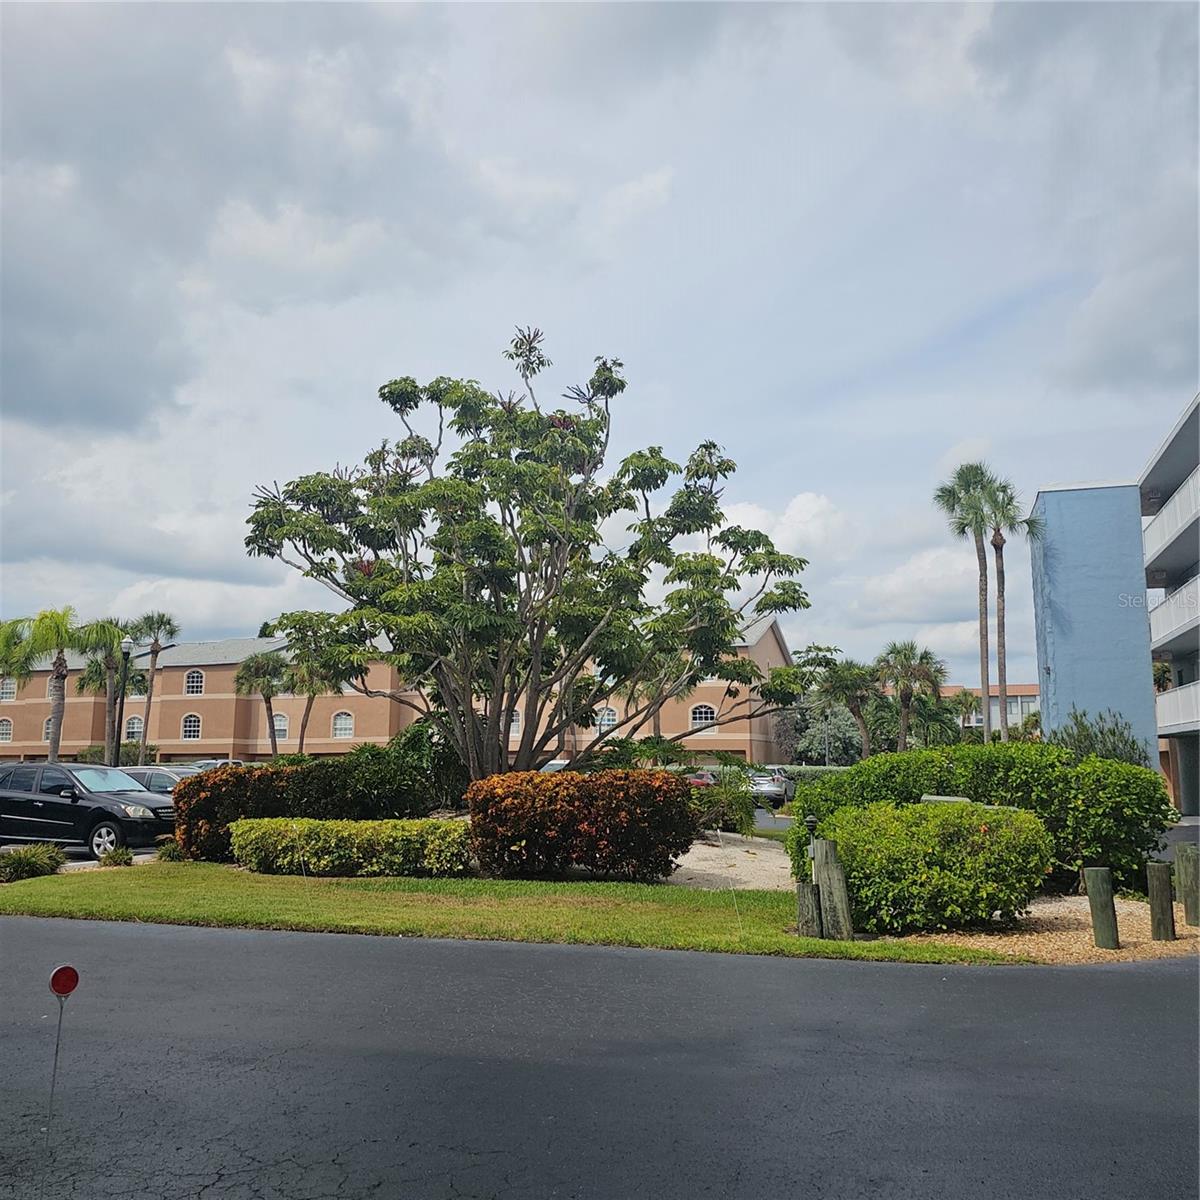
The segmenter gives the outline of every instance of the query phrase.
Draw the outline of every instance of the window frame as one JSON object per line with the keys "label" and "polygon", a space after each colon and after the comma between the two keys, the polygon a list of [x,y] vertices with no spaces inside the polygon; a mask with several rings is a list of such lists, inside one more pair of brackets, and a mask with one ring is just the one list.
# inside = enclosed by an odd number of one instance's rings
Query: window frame
{"label": "window frame", "polygon": [[[610,705],[605,705],[597,709],[595,726],[597,735],[605,734],[619,723],[620,718],[616,709]],[[607,719],[606,714],[611,714],[611,720]]]}
{"label": "window frame", "polygon": [[[123,740],[127,742],[134,741],[140,745],[144,737],[145,731],[145,722],[143,717],[139,714],[133,713],[126,718],[123,733]],[[138,722],[139,731],[136,738],[131,737],[129,733],[130,724],[135,721]]]}
{"label": "window frame", "polygon": [[[289,740],[290,734],[290,721],[289,717],[286,713],[274,712],[272,716],[272,724],[274,727],[276,742]],[[280,722],[282,722],[282,731],[280,728]]]}
{"label": "window frame", "polygon": [[[331,740],[351,740],[355,735],[355,718],[353,713],[346,710],[340,710],[332,715],[330,728],[331,734]],[[339,717],[345,717],[350,721],[349,732],[339,734],[337,731],[337,725]]]}
{"label": "window frame", "polygon": [[52,718],[51,716],[47,716],[44,720],[41,741],[42,743],[49,744],[49,735]]}
{"label": "window frame", "polygon": [[8,718],[0,718],[0,744],[11,744],[13,740],[13,734],[14,730],[13,721]]}
{"label": "window frame", "polygon": [[[202,718],[200,714],[192,713],[187,713],[181,718],[180,727],[180,741],[198,741],[202,740],[203,734]],[[197,731],[194,736],[190,736],[186,733],[187,723],[191,720],[195,720]]]}
{"label": "window frame", "polygon": [[12,702],[16,700],[18,688],[17,682],[15,678],[5,676],[0,678],[0,702]]}
{"label": "window frame", "polygon": [[[184,678],[184,687],[183,694],[187,696],[205,695],[206,680],[204,671],[198,668],[192,668],[187,671]],[[199,681],[199,687],[193,691],[192,684],[194,677],[198,677]]]}
{"label": "window frame", "polygon": [[[689,710],[689,735],[707,735],[716,734],[717,726],[709,723],[717,720],[718,714],[717,709],[712,705],[703,702],[691,706]],[[711,715],[698,722],[696,716],[697,711],[702,709],[706,711]]]}

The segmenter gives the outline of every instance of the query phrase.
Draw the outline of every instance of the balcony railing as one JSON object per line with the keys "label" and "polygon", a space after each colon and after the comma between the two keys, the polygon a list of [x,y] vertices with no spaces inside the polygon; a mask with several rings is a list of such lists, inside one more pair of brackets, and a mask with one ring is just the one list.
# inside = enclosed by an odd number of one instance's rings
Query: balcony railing
{"label": "balcony railing", "polygon": [[1159,734],[1187,732],[1200,729],[1200,682],[1193,682],[1158,694],[1156,698],[1157,725]]}
{"label": "balcony railing", "polygon": [[1159,644],[1193,626],[1200,620],[1200,577],[1194,577],[1150,610],[1149,615],[1152,647],[1157,648]]}
{"label": "balcony railing", "polygon": [[1196,468],[1167,501],[1143,532],[1145,562],[1147,566],[1200,514],[1200,468]]}

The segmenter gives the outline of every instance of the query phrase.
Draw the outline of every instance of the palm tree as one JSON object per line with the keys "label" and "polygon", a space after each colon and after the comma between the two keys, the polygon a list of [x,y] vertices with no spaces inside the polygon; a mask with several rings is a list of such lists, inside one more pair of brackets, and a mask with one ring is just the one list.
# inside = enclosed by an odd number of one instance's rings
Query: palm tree
{"label": "palm tree", "polygon": [[879,692],[877,671],[868,665],[851,659],[846,659],[834,663],[825,670],[817,686],[818,693],[831,704],[844,706],[849,712],[859,730],[861,741],[861,759],[869,758],[871,752],[870,735],[865,715],[866,706]]}
{"label": "palm tree", "polygon": [[996,630],[997,652],[997,668],[1001,742],[1008,741],[1007,685],[1006,672],[1006,612],[1004,556],[1005,534],[1023,534],[1030,541],[1038,540],[1044,533],[1044,523],[1040,517],[1023,513],[1019,497],[1011,482],[1005,479],[993,479],[985,490],[984,506],[991,532],[991,538],[996,568],[997,614]]}
{"label": "palm tree", "polygon": [[[106,696],[106,729],[105,760],[108,765],[124,765],[120,762],[122,735],[116,728],[115,685],[115,665],[110,655],[103,651],[90,655],[76,679],[75,690],[78,695],[101,694]],[[145,673],[141,669],[130,667],[126,677],[126,694],[145,695],[146,685]],[[110,753],[110,738],[116,754]],[[146,735],[143,727],[143,740]]]}
{"label": "palm tree", "polygon": [[915,641],[890,642],[876,661],[875,668],[881,686],[893,688],[899,706],[899,728],[897,746],[899,753],[906,750],[914,696],[919,694],[939,698],[941,687],[946,677],[946,666],[930,649],[918,647]]}
{"label": "palm tree", "polygon": [[11,679],[17,686],[30,678],[34,656],[30,650],[27,623],[18,618],[0,622],[0,679]]}
{"label": "palm tree", "polygon": [[1170,690],[1173,684],[1172,670],[1169,662],[1164,660],[1155,660],[1152,665],[1152,674],[1154,690],[1158,693]]}
{"label": "palm tree", "polygon": [[161,611],[150,611],[131,623],[130,634],[141,644],[149,643],[149,663],[147,671],[145,713],[142,736],[138,756],[138,765],[145,765],[158,660],[165,643],[173,643],[179,636],[181,628],[171,615]]}
{"label": "palm tree", "polygon": [[[950,528],[956,536],[973,540],[976,552],[978,572],[978,629],[981,696],[990,696],[988,634],[988,566],[984,538],[988,528],[988,516],[985,500],[988,487],[995,481],[990,469],[982,462],[962,463],[949,479],[935,489],[934,503],[947,517]],[[986,743],[990,738],[990,705],[985,703],[983,709],[983,736]]]}
{"label": "palm tree", "polygon": [[272,756],[278,756],[277,736],[274,723],[273,698],[282,690],[288,665],[286,659],[277,651],[266,651],[249,655],[240,665],[235,677],[235,692],[242,696],[258,694],[262,697],[266,710]]}
{"label": "palm tree", "polygon": [[954,740],[956,733],[960,732],[954,706],[933,695],[919,693],[914,695],[911,716],[912,730],[924,747],[948,744]]}
{"label": "palm tree", "polygon": [[298,752],[303,754],[307,727],[315,700],[319,696],[339,691],[353,676],[353,672],[342,669],[320,657],[311,657],[305,654],[292,654],[292,648],[289,643],[290,658],[283,677],[282,690],[297,695],[305,695],[306,701],[299,727]]}
{"label": "palm tree", "polygon": [[964,688],[960,690],[951,697],[949,701],[952,709],[958,717],[961,741],[965,733],[968,721],[979,711],[980,704],[979,699],[975,694]]}
{"label": "palm tree", "polygon": [[48,693],[50,707],[47,762],[58,762],[65,705],[65,682],[69,670],[66,656],[69,650],[93,650],[78,623],[75,610],[69,606],[56,610],[41,610],[35,617],[19,619],[20,634],[24,636],[30,661],[49,656],[51,661]]}
{"label": "palm tree", "polygon": [[[90,656],[83,673],[76,681],[76,691],[81,694],[90,691],[104,692],[105,700],[105,764],[119,765],[118,759],[120,738],[116,726],[117,698],[117,673],[121,650],[121,643],[127,632],[127,626],[115,617],[97,619],[79,627],[80,648],[86,649]],[[94,686],[98,681],[96,675],[102,677],[102,686]]]}

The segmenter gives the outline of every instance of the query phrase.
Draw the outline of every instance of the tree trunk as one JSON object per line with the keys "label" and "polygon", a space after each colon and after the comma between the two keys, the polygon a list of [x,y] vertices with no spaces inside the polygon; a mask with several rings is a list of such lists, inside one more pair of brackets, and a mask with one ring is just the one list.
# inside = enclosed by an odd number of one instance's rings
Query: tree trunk
{"label": "tree trunk", "polygon": [[988,562],[982,534],[978,529],[974,535],[978,568],[979,650],[981,697],[983,724],[983,740],[985,744],[990,741],[991,725],[988,632]]}
{"label": "tree trunk", "polygon": [[655,708],[652,719],[652,732],[654,737],[658,738],[662,738],[662,727],[661,706]]}
{"label": "tree trunk", "polygon": [[995,556],[996,570],[997,610],[996,643],[1000,730],[1002,743],[1009,741],[1006,668],[1006,616],[1004,552],[1005,539],[1001,530],[997,528],[993,531],[992,542]]}
{"label": "tree trunk", "polygon": [[58,761],[61,742],[62,727],[65,708],[65,685],[68,669],[64,650],[59,648],[55,656],[52,667],[49,687],[50,709],[50,725],[48,743],[47,761],[53,763]]}
{"label": "tree trunk", "polygon": [[147,744],[149,740],[151,716],[158,656],[162,647],[156,639],[151,644],[149,665],[142,732],[138,755],[138,766],[145,765],[147,753]]}
{"label": "tree trunk", "polygon": [[849,710],[859,730],[861,742],[860,760],[866,760],[870,755],[870,739],[869,730],[861,709],[852,706]]}
{"label": "tree trunk", "polygon": [[907,696],[903,693],[899,693],[899,724],[897,746],[897,752],[904,752],[907,748],[907,741],[912,700],[911,694]]}
{"label": "tree trunk", "polygon": [[105,655],[105,763],[114,766],[119,766],[120,731],[116,729],[116,691],[115,664],[110,656]]}
{"label": "tree trunk", "polygon": [[272,758],[278,755],[277,737],[275,727],[272,700],[270,696],[264,694],[263,698],[266,710],[267,718],[267,724],[270,740],[272,754]]}
{"label": "tree trunk", "polygon": [[307,727],[312,708],[314,704],[316,696],[310,693],[307,697],[299,728],[298,747],[298,752],[303,754],[304,750]]}

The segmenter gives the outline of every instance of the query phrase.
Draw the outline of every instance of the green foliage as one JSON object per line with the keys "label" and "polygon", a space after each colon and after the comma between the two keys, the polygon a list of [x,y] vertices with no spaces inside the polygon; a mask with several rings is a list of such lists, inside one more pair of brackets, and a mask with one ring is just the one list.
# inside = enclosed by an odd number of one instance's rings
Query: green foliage
{"label": "green foliage", "polygon": [[832,764],[828,766],[822,765],[794,764],[781,766],[777,768],[789,779],[798,783],[814,781],[828,775],[835,775],[847,768]]}
{"label": "green foliage", "polygon": [[473,848],[484,874],[521,877],[561,875],[572,868],[646,882],[670,875],[676,858],[690,846],[697,829],[688,784],[675,772],[651,770],[615,770],[586,775],[578,772],[526,772],[501,774],[473,782],[468,790]]}
{"label": "green foliage", "polygon": [[[105,748],[101,745],[91,745],[78,752],[74,757],[74,761],[85,763],[103,764],[105,760]],[[121,744],[119,754],[119,766],[130,766],[137,765],[140,747],[140,743],[127,741]],[[149,759],[153,762],[158,750],[156,745],[148,745],[147,752]]]}
{"label": "green foliage", "polygon": [[756,804],[745,767],[723,765],[716,772],[716,784],[706,787],[693,787],[692,792],[692,806],[699,829],[714,829],[749,836],[754,830]]}
{"label": "green foliage", "polygon": [[182,862],[188,860],[184,850],[174,836],[165,836],[158,839],[156,850],[156,857],[158,861],[169,862]]}
{"label": "green foliage", "polygon": [[[887,804],[843,808],[825,818],[818,829],[818,836],[835,840],[845,870],[856,929],[877,933],[899,933],[984,926],[993,920],[1010,921],[1027,907],[1050,867],[1053,843],[1039,819],[1033,813],[990,808],[970,803],[918,803],[899,807]],[[807,838],[802,828],[793,829],[789,847],[796,874],[808,869]]]}
{"label": "green foliage", "polygon": [[859,761],[861,757],[862,741],[858,726],[849,709],[845,705],[829,702],[815,697],[806,701],[807,719],[804,730],[797,739],[794,748],[794,757],[797,763],[824,766],[827,752],[830,766],[847,766]]}
{"label": "green foliage", "polygon": [[25,879],[55,874],[66,862],[66,855],[58,846],[48,843],[35,843],[16,847],[0,853],[0,883],[14,882]]}
{"label": "green foliage", "polygon": [[449,876],[465,874],[469,865],[469,831],[465,820],[319,820],[303,818],[240,819],[230,826],[231,849],[236,863],[259,873],[330,876]]}
{"label": "green foliage", "polygon": [[1075,763],[1066,747],[1043,743],[958,744],[937,749],[876,756],[836,774],[798,785],[793,811],[800,818],[811,812],[822,820],[843,805],[864,806],[874,803],[913,804],[924,794],[961,796],[979,803],[1020,808],[1037,813],[1053,840],[1056,886],[1074,886],[1081,866],[1103,865],[1112,867],[1119,881],[1138,882],[1146,858],[1175,817],[1161,777],[1151,769],[1094,757]]}
{"label": "green foliage", "polygon": [[103,852],[98,861],[100,867],[131,867],[135,864],[132,851],[127,846],[118,846]]}
{"label": "green foliage", "polygon": [[227,861],[230,853],[228,827],[233,820],[250,817],[299,817],[359,820],[421,816],[435,809],[460,806],[467,779],[457,759],[425,725],[414,725],[403,731],[384,748],[364,743],[345,755],[304,761],[292,766],[268,764],[243,767],[218,767],[184,779],[175,787],[176,835],[188,858]]}
{"label": "green foliage", "polygon": [[[764,533],[727,523],[721,495],[736,466],[713,441],[703,441],[683,464],[672,462],[659,446],[636,450],[615,465],[607,463],[614,408],[627,387],[619,359],[597,358],[587,383],[568,389],[569,408],[545,411],[534,396],[535,379],[548,362],[538,329],[519,330],[506,353],[522,380],[523,395],[498,395],[467,379],[398,377],[379,388],[379,400],[397,416],[399,437],[368,453],[361,467],[316,473],[256,491],[246,544],[250,554],[285,560],[341,597],[346,607],[338,613],[283,614],[274,624],[281,631],[304,624],[334,666],[358,678],[369,662],[381,659],[395,670],[406,702],[427,698],[431,718],[475,778],[539,766],[552,758],[564,735],[613,694],[630,698],[622,719],[581,751],[581,764],[611,738],[635,736],[665,702],[713,676],[738,684],[738,695],[722,716],[752,718],[793,702],[813,679],[804,663],[765,671],[735,650],[743,629],[756,616],[793,612],[809,605],[798,578],[807,562],[778,550]],[[601,529],[625,525],[624,545],[608,549]],[[520,736],[508,736],[519,710]]]}
{"label": "green foliage", "polygon": [[1093,719],[1087,714],[1072,707],[1067,724],[1054,731],[1047,740],[1052,743],[1067,748],[1078,762],[1090,755],[1146,767],[1150,766],[1144,745],[1134,734],[1131,724],[1115,711],[1106,710]]}

